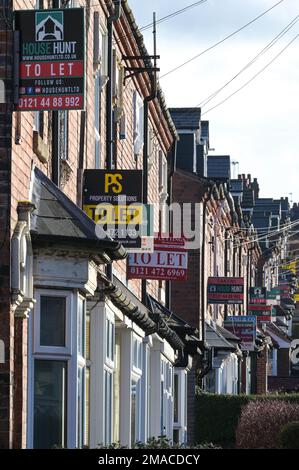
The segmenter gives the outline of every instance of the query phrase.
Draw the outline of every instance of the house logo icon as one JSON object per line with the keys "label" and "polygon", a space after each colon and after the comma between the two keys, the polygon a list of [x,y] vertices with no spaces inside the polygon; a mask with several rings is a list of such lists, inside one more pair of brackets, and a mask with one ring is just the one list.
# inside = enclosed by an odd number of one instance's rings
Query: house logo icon
{"label": "house logo icon", "polygon": [[36,13],[35,24],[35,35],[36,41],[63,41],[64,37],[63,11],[54,11],[52,12],[48,11]]}

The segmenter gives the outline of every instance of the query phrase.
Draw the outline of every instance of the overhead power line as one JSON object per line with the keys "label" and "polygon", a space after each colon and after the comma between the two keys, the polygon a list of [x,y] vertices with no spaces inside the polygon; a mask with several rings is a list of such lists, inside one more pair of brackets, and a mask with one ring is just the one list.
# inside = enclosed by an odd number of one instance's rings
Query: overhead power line
{"label": "overhead power line", "polygon": [[266,10],[250,21],[244,25],[228,35],[221,40],[210,46],[206,49],[184,62],[170,70],[161,76],[160,78],[163,78],[176,71],[208,52],[224,42],[255,22],[262,17],[279,5],[285,1],[286,0],[280,0],[280,1],[276,3]]}
{"label": "overhead power line", "polygon": [[[198,6],[207,2],[209,0],[201,0],[194,3],[188,5],[165,16],[158,19],[157,18],[156,25],[157,25],[171,19],[192,9]],[[149,29],[153,26],[153,22],[150,23],[139,28],[140,33]],[[133,32],[128,35],[124,35],[119,37],[114,43],[118,43],[122,40],[126,38],[134,35],[134,33]]]}
{"label": "overhead power line", "polygon": [[261,57],[283,37],[298,21],[299,15],[297,15],[280,33],[276,36],[249,62],[235,75],[228,81],[222,86],[213,93],[209,95],[206,99],[202,100],[198,105],[198,107],[204,107],[212,100],[223,90],[229,85],[238,77],[252,65]]}
{"label": "overhead power line", "polygon": [[203,113],[202,112],[202,116],[213,110],[223,104],[236,94],[243,89],[248,85],[263,72],[287,50],[295,41],[298,38],[299,34],[298,34],[270,61],[257,73],[249,80],[246,82],[239,88],[232,93],[227,97],[212,107],[207,110]]}

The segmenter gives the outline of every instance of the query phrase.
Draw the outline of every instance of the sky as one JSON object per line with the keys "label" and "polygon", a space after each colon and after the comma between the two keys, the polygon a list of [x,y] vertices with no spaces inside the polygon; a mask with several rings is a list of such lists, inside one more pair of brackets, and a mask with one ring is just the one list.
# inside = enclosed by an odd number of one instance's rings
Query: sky
{"label": "sky", "polygon": [[[211,155],[231,155],[231,161],[238,162],[231,171],[248,174],[258,178],[261,197],[288,197],[294,202],[299,202],[299,89],[299,37],[263,72],[242,90],[213,110],[207,111],[239,88],[264,67],[299,33],[299,17],[293,27],[250,67],[238,77],[209,103],[202,107],[202,119],[209,120],[210,138]],[[169,107],[195,107],[221,87],[244,67],[288,25],[299,13],[299,0],[285,0],[261,18],[225,42],[175,72],[163,77],[168,71],[204,50],[239,28],[275,4],[279,0],[207,0],[206,2],[157,25],[157,52],[160,56],[160,82]],[[128,0],[139,27],[152,23],[154,10],[158,19],[195,2],[195,0]],[[143,33],[148,52],[153,53],[151,28]]]}

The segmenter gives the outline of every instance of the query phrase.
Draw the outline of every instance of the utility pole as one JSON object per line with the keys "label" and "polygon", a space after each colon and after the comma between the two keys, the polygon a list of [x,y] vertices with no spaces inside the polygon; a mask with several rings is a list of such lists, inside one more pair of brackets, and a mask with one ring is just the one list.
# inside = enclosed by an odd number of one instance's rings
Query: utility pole
{"label": "utility pole", "polygon": [[[149,144],[148,140],[149,118],[149,103],[155,99],[157,95],[157,68],[156,63],[157,59],[156,48],[156,14],[154,11],[153,16],[153,49],[154,69],[151,73],[150,77],[151,87],[151,94],[144,99],[144,134],[143,157],[143,205],[146,205],[148,202],[148,148]],[[147,280],[142,278],[142,301],[146,306],[147,298]]]}
{"label": "utility pole", "polygon": [[[52,111],[52,180],[59,188],[60,182],[60,166],[59,143],[59,111]],[[60,8],[60,0],[53,0],[53,8]]]}

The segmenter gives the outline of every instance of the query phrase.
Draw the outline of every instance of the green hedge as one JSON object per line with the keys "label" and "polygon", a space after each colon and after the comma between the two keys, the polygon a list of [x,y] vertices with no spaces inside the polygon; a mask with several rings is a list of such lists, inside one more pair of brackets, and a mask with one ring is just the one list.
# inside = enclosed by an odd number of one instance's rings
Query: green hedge
{"label": "green hedge", "polygon": [[257,395],[217,395],[213,394],[199,393],[197,396],[197,406],[196,415],[197,413],[195,436],[195,442],[199,443],[204,442],[212,442],[223,447],[234,447],[236,430],[242,407],[247,404],[250,400],[260,399],[264,398],[278,400],[285,400],[291,402],[299,403],[299,394],[269,395],[265,396]]}

